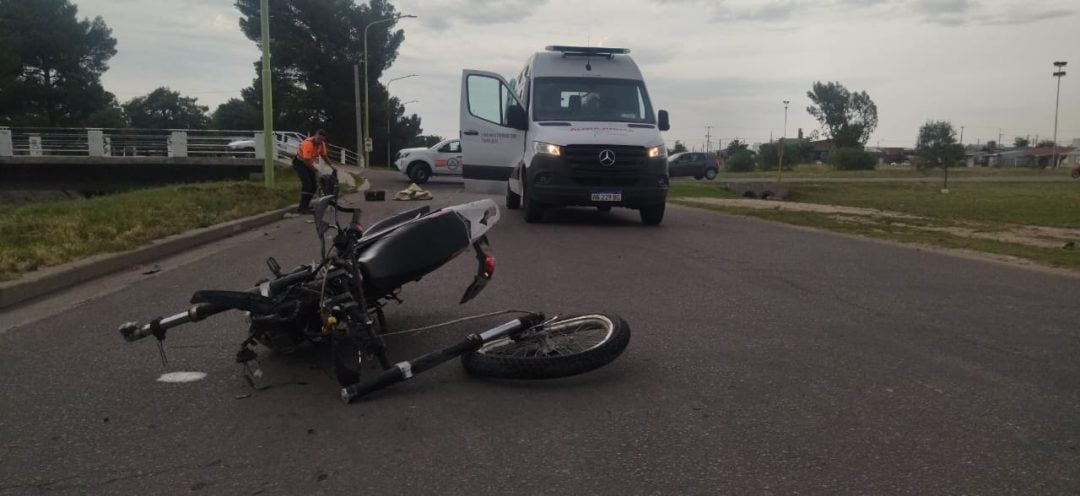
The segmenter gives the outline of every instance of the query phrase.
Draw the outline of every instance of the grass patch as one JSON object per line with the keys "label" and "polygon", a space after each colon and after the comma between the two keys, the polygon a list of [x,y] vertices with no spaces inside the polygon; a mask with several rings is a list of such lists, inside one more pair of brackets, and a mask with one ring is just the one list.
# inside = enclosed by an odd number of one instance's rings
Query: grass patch
{"label": "grass patch", "polygon": [[[940,169],[919,170],[914,167],[880,166],[874,171],[839,171],[826,164],[799,164],[792,171],[783,170],[783,177],[790,178],[944,178],[944,171]],[[950,178],[989,177],[1069,177],[1070,172],[1068,166],[1057,169],[1043,169],[1027,167],[955,167],[949,169]],[[717,179],[752,179],[775,180],[777,172],[773,171],[758,171],[742,173],[720,172]]]}
{"label": "grass patch", "polygon": [[802,202],[871,208],[898,212],[937,219],[1059,227],[1080,227],[1080,188],[1076,183],[959,183],[951,185],[949,194],[942,194],[938,184],[906,183],[874,183],[844,184],[806,183],[794,185],[789,200]]}
{"label": "grass patch", "polygon": [[845,222],[825,213],[756,209],[682,202],[676,200],[674,203],[786,223],[885,240],[976,251],[1027,259],[1046,265],[1072,269],[1080,269],[1080,250],[1069,250],[1037,247],[1000,241],[958,236],[946,233],[926,231],[921,229],[886,222],[860,223]]}
{"label": "grass patch", "polygon": [[99,254],[129,250],[157,239],[291,205],[298,201],[299,183],[293,171],[278,169],[275,187],[267,189],[261,182],[222,182],[189,184],[148,189],[86,199],[42,203],[0,208],[0,281],[15,278],[18,274]]}
{"label": "grass patch", "polygon": [[724,183],[697,181],[672,181],[669,187],[668,196],[673,198],[678,197],[693,197],[698,198],[702,197],[717,198],[736,198],[735,194],[729,191]]}

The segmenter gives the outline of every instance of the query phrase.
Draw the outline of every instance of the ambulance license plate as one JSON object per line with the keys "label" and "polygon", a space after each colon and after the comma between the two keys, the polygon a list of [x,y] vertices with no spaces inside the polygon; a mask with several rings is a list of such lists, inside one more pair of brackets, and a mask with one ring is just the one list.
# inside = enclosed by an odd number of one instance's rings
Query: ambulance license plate
{"label": "ambulance license plate", "polygon": [[617,202],[622,201],[621,191],[593,191],[591,194],[591,200],[598,202]]}

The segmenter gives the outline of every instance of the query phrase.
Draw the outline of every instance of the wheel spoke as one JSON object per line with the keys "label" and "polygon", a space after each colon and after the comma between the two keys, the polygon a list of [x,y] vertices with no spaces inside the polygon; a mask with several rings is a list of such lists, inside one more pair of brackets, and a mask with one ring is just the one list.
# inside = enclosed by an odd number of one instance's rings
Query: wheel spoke
{"label": "wheel spoke", "polygon": [[601,318],[592,317],[571,319],[549,323],[543,327],[527,331],[515,339],[507,338],[490,343],[482,349],[482,353],[492,355],[513,356],[529,358],[540,358],[548,356],[571,355],[581,353],[601,345],[610,337],[613,330],[613,323]]}

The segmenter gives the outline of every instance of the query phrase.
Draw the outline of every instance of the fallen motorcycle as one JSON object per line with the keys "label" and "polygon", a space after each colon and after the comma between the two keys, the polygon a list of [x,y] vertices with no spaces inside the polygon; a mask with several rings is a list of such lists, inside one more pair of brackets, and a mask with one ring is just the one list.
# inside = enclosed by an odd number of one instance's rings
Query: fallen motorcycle
{"label": "fallen motorcycle", "polygon": [[[193,293],[188,310],[141,325],[131,321],[120,326],[119,332],[128,342],[154,335],[164,364],[166,360],[163,345],[168,330],[230,310],[247,312],[250,320],[249,331],[236,356],[249,383],[261,376],[255,348],[258,343],[280,354],[292,353],[305,343],[330,346],[334,373],[341,387],[341,398],[347,402],[409,378],[458,357],[468,372],[482,376],[517,379],[547,379],[580,374],[604,366],[619,356],[629,343],[630,328],[617,314],[601,313],[549,318],[539,312],[515,312],[523,315],[499,326],[469,334],[453,345],[407,361],[391,362],[384,339],[388,334],[383,308],[391,301],[397,301],[401,286],[421,279],[472,247],[477,261],[476,275],[459,302],[463,304],[476,297],[492,278],[496,264],[486,234],[499,220],[499,209],[490,198],[431,211],[427,206],[405,211],[362,228],[360,209],[341,206],[335,194],[318,198],[313,205],[314,225],[321,245],[319,262],[299,266],[285,273],[273,257],[266,261],[273,276],[244,291],[202,290]],[[361,365],[368,358],[377,359],[383,372],[361,381]],[[351,220],[344,226],[339,221],[339,213],[351,214]],[[430,327],[462,322],[468,317]]]}

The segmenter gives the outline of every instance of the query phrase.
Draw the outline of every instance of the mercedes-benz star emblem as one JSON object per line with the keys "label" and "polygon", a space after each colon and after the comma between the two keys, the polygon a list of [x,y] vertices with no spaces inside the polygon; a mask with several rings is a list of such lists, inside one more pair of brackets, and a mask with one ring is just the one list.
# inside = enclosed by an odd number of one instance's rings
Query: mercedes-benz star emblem
{"label": "mercedes-benz star emblem", "polygon": [[599,161],[602,165],[609,166],[613,165],[615,162],[615,155],[613,151],[609,149],[603,149],[599,154]]}

